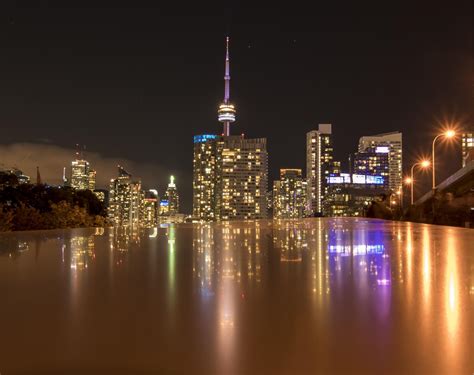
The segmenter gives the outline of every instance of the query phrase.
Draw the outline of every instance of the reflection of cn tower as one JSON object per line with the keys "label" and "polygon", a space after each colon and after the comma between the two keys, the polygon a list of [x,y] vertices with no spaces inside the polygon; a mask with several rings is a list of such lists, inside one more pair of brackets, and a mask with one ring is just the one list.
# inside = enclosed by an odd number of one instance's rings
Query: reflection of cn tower
{"label": "reflection of cn tower", "polygon": [[223,136],[230,136],[230,123],[235,122],[235,117],[236,111],[234,105],[230,103],[230,71],[229,48],[229,36],[226,39],[226,49],[225,70],[225,74],[224,78],[225,82],[225,90],[224,99],[223,103],[219,106],[218,113],[218,120],[223,123]]}

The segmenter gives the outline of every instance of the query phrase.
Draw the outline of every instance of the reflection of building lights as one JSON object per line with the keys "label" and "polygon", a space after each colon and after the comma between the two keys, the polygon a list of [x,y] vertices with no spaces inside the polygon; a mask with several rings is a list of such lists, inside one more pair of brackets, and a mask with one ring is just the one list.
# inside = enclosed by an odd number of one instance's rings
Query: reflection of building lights
{"label": "reflection of building lights", "polygon": [[342,256],[346,256],[355,255],[353,256],[372,254],[383,254],[385,250],[383,244],[377,245],[360,244],[358,245],[329,245],[329,253],[333,254],[334,253],[339,254]]}
{"label": "reflection of building lights", "polygon": [[382,286],[386,286],[391,284],[391,281],[388,279],[378,279],[377,281],[378,285]]}

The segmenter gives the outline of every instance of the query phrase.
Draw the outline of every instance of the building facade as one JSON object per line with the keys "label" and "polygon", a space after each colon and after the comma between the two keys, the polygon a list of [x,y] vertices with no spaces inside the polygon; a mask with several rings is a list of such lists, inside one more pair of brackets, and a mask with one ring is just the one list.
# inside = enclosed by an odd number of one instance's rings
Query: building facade
{"label": "building facade", "polygon": [[335,217],[342,216],[346,217],[357,216],[364,216],[371,202],[381,200],[389,193],[389,191],[382,176],[355,174],[350,174],[343,173],[328,177],[328,190],[326,198],[324,202],[325,210],[329,216]]}
{"label": "building facade", "polygon": [[169,215],[173,215],[179,213],[179,196],[177,188],[175,183],[175,179],[174,176],[170,176],[170,181],[168,185],[167,189],[165,193],[165,199],[168,203],[167,212]]}
{"label": "building facade", "polygon": [[143,200],[141,205],[140,222],[141,226],[148,228],[151,228],[156,226],[158,222],[159,204],[159,199],[158,194],[156,190],[150,190],[143,193]]}
{"label": "building facade", "polygon": [[72,188],[79,190],[85,190],[89,189],[89,182],[90,174],[89,176],[90,169],[89,162],[81,158],[71,161],[71,182],[70,184]]}
{"label": "building facade", "polygon": [[370,175],[377,176],[382,176],[384,179],[384,183],[388,188],[389,182],[389,174],[390,170],[389,157],[389,147],[370,147],[365,150],[358,152],[352,155],[350,162],[350,172],[356,174]]}
{"label": "building facade", "polygon": [[109,204],[108,215],[111,222],[115,225],[140,225],[140,216],[144,195],[141,189],[141,181],[132,181],[132,176],[121,167],[119,165],[118,170],[118,177],[111,180],[109,195]]}
{"label": "building facade", "polygon": [[463,132],[462,135],[461,141],[462,155],[462,166],[465,167],[467,163],[468,160],[472,160],[474,158],[472,154],[473,154],[474,150],[474,131],[472,128],[471,130]]}
{"label": "building facade", "polygon": [[306,212],[307,192],[307,186],[306,182],[303,178],[301,169],[280,169],[280,180],[273,182],[273,217],[278,219],[289,218],[300,218],[304,217]]}
{"label": "building facade", "polygon": [[327,186],[326,181],[329,175],[340,172],[340,163],[334,161],[333,155],[332,124],[319,124],[318,130],[314,130],[307,133],[306,144],[306,169],[307,191],[307,210],[308,216],[320,216],[324,214],[323,209],[323,201],[327,191]]}
{"label": "building facade", "polygon": [[359,141],[359,152],[364,152],[368,150],[382,151],[388,153],[389,173],[388,187],[394,192],[401,191],[402,185],[402,132],[392,132],[378,135],[361,137]]}
{"label": "building facade", "polygon": [[198,220],[212,221],[217,220],[258,219],[267,218],[267,209],[266,194],[268,182],[268,158],[265,138],[247,139],[242,136],[207,136],[194,137],[193,184],[193,217]]}

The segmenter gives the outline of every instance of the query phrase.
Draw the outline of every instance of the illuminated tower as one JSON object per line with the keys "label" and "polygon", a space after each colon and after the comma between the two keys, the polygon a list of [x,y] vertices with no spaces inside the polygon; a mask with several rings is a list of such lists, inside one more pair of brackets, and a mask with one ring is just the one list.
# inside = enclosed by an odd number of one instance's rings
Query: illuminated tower
{"label": "illuminated tower", "polygon": [[324,197],[327,192],[327,188],[326,179],[331,173],[335,173],[339,171],[340,165],[333,160],[332,128],[332,124],[319,124],[318,130],[314,130],[307,133],[307,163],[306,161],[307,174],[308,214],[311,216],[319,216],[324,214],[323,209],[323,205]]}
{"label": "illuminated tower", "polygon": [[174,181],[174,176],[170,176],[170,182],[168,185],[165,195],[165,197],[168,202],[168,214],[175,214],[179,213],[179,197],[175,182]]}
{"label": "illuminated tower", "polygon": [[120,166],[118,166],[118,177],[111,180],[109,202],[109,208],[108,212],[109,218],[114,225],[139,225],[140,209],[142,206],[143,196],[140,181],[132,181],[132,176]]}
{"label": "illuminated tower", "polygon": [[225,70],[225,74],[224,78],[225,82],[225,88],[224,99],[223,103],[219,106],[218,113],[218,121],[223,123],[223,136],[230,136],[230,123],[235,122],[235,117],[236,111],[234,105],[230,103],[230,72],[229,49],[229,36],[226,39],[226,49]]}

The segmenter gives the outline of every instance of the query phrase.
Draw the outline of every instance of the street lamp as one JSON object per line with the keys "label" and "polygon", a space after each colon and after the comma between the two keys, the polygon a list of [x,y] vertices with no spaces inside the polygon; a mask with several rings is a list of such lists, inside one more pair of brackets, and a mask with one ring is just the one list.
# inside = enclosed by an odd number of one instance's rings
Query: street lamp
{"label": "street lamp", "polygon": [[420,166],[422,168],[426,168],[430,166],[430,161],[426,160],[422,160],[422,161],[416,163],[412,165],[411,170],[411,176],[409,180],[409,182],[411,186],[411,205],[415,204],[414,203],[414,169],[416,166]]}
{"label": "street lamp", "polygon": [[443,133],[439,134],[433,139],[432,146],[432,189],[434,190],[436,186],[435,171],[435,144],[437,140],[441,137],[451,138],[455,136],[456,134],[454,130],[448,130]]}

